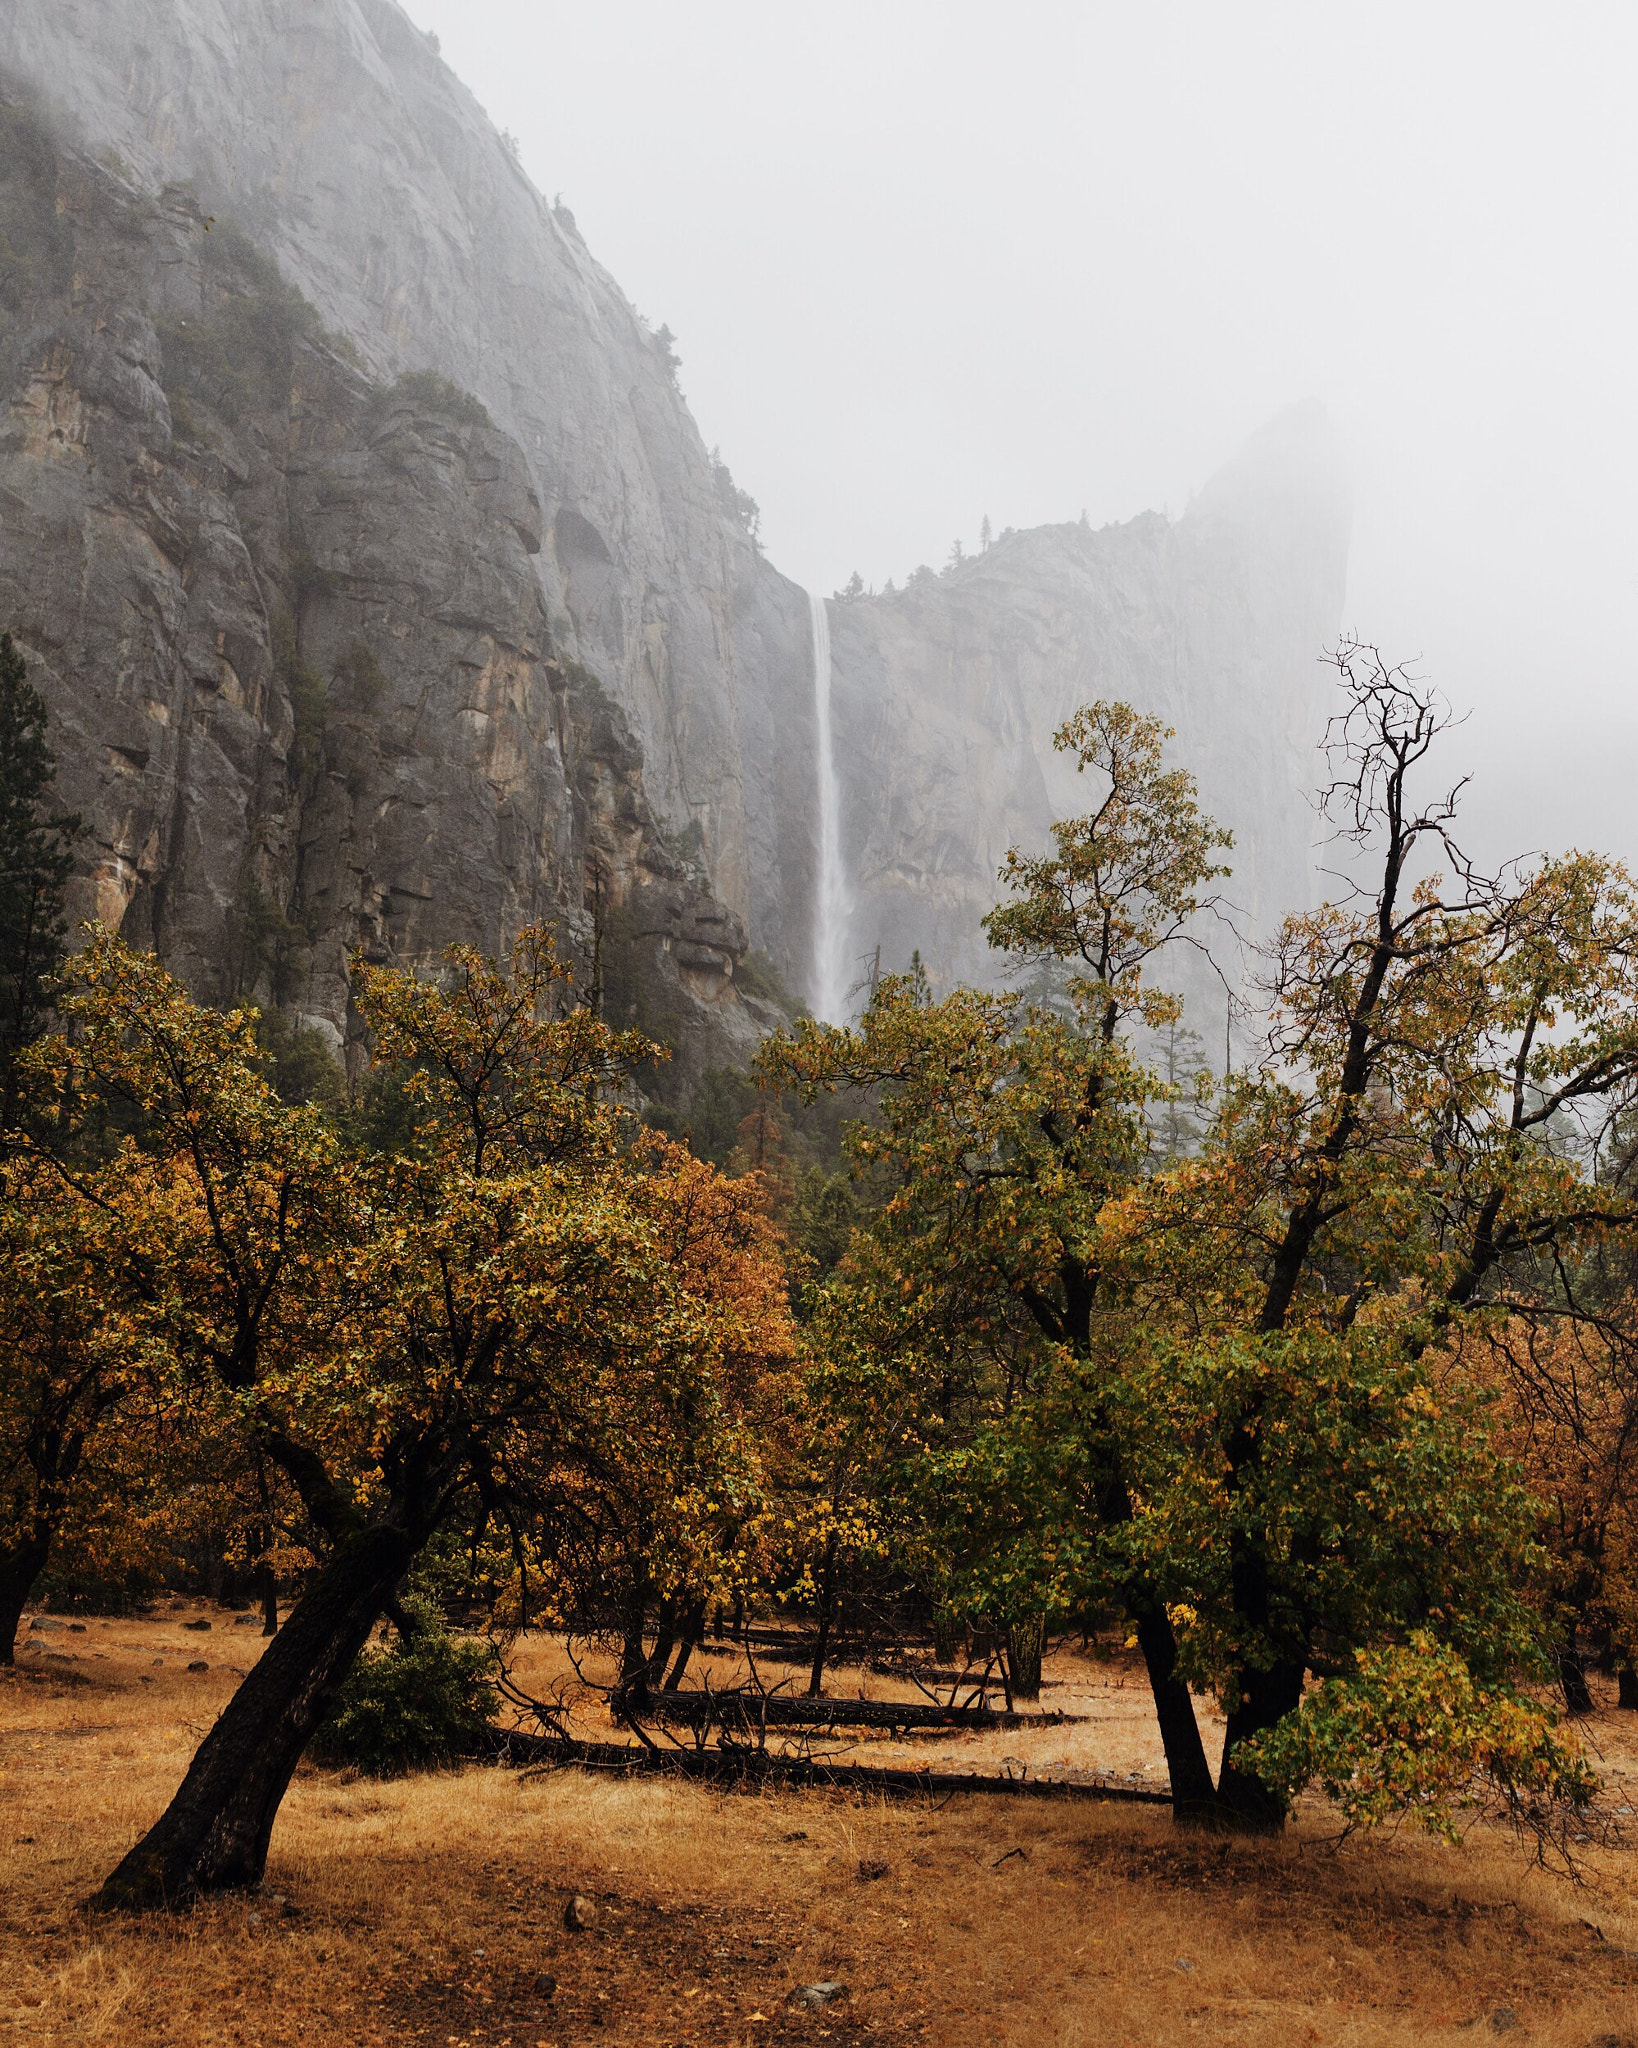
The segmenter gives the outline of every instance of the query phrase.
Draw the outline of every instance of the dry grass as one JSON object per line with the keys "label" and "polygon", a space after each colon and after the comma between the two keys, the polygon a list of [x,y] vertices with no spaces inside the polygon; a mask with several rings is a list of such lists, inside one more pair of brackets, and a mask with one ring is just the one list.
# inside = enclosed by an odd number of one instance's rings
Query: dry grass
{"label": "dry grass", "polygon": [[[1151,2043],[1457,2044],[1500,2034],[1549,2048],[1638,2040],[1637,1868],[1622,1851],[1593,1850],[1582,1888],[1533,1871],[1499,1838],[1451,1852],[1405,1837],[1330,1849],[1317,1815],[1276,1846],[1177,1838],[1160,1812],[964,1796],[938,1811],[827,1794],[736,1796],[678,1784],[478,1769],[381,1786],[314,1769],[297,1778],[274,1838],[268,1881],[300,1910],[282,1918],[270,1901],[220,1900],[176,1920],[85,1922],[74,1907],[172,1790],[195,1740],[259,1645],[217,1615],[210,1637],[181,1634],[178,1614],[66,1636],[34,1637],[22,1671],[0,1684],[0,2037],[43,2043],[246,2044],[484,2043],[488,2047],[805,2041],[1146,2048]],[[1042,1755],[1159,1772],[1140,1681],[1125,1667],[1058,1658],[1047,1702],[1094,1714],[1093,1723],[1028,1737]],[[783,2002],[793,1986],[839,1976],[850,1995],[817,2013],[793,2012]],[[566,1932],[562,1906],[576,1888],[600,1904],[591,1932]],[[1632,1757],[1611,1712],[1591,1729],[1621,1771]],[[1023,1748],[1010,1734],[949,1747],[964,1762]],[[555,1646],[533,1644],[528,1659],[538,1680],[558,1664]],[[870,1756],[930,1748],[870,1743]]]}

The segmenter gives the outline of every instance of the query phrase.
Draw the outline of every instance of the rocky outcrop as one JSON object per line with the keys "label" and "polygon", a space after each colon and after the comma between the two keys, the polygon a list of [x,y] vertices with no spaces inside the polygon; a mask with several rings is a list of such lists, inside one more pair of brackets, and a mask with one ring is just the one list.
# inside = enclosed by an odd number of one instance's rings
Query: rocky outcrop
{"label": "rocky outcrop", "polygon": [[[29,628],[50,668],[77,787],[107,782],[98,894],[201,975],[253,876],[270,949],[298,961],[313,1014],[338,1019],[343,933],[416,952],[453,928],[490,939],[542,901],[571,913],[585,887],[669,982],[655,1014],[725,1058],[751,1034],[755,1016],[708,965],[749,942],[811,994],[818,839],[813,683],[806,596],[759,553],[746,500],[704,447],[680,393],[668,336],[650,330],[393,0],[0,0],[0,70],[25,80],[145,222],[103,318],[61,291],[12,398],[28,483],[0,504]],[[1212,805],[1238,828],[1236,890],[1261,922],[1309,893],[1308,749],[1321,701],[1313,658],[1338,621],[1347,518],[1322,424],[1308,415],[1266,436],[1181,519],[1012,534],[955,573],[831,611],[844,853],[855,892],[851,953],[900,966],[916,945],[940,980],[989,969],[975,932],[1007,844],[1039,842],[1054,811],[1077,800],[1049,746],[1054,724],[1088,694],[1119,694],[1166,714]],[[317,311],[297,327],[290,405],[254,404],[193,347],[177,291],[195,290],[207,216]],[[619,790],[639,780],[650,812],[642,880],[596,849],[630,842]],[[188,690],[152,696],[174,722],[154,737],[144,692],[175,650]],[[552,654],[563,676],[596,674],[609,701],[575,724],[576,684],[553,685]],[[263,335],[218,337],[237,379],[257,373]],[[571,734],[615,731],[626,733],[594,775]],[[478,396],[492,426],[433,401],[440,379]],[[170,387],[192,390],[193,426],[164,439]],[[44,615],[96,618],[71,647]],[[108,686],[85,669],[114,650],[122,681]],[[353,680],[356,641],[386,680]]]}
{"label": "rocky outcrop", "polygon": [[641,747],[594,677],[556,652],[535,560],[544,544],[542,508],[520,450],[472,397],[436,375],[374,380],[248,239],[210,223],[186,193],[152,196],[46,137],[25,108],[0,106],[0,247],[7,255],[0,309],[0,606],[52,704],[63,796],[90,824],[79,907],[158,949],[202,996],[275,999],[342,1045],[349,1039],[348,952],[424,966],[455,940],[498,952],[525,921],[551,920],[585,961],[604,948],[623,968],[630,1010],[662,1008],[689,1067],[751,1045],[768,1018],[740,1002],[732,981],[747,935],[649,808]]}

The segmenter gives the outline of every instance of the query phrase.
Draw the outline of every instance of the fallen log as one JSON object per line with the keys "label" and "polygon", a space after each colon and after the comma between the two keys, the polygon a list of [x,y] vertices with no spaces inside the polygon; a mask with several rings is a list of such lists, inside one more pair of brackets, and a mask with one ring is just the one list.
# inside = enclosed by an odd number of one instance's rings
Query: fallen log
{"label": "fallen log", "polygon": [[908,1730],[952,1730],[1009,1729],[1055,1726],[1086,1718],[1055,1711],[1029,1714],[981,1707],[954,1707],[936,1703],[800,1697],[786,1695],[694,1690],[683,1692],[650,1691],[642,1705],[633,1709],[643,1715],[697,1728],[714,1723],[738,1727],[821,1728],[839,1726]]}
{"label": "fallen log", "polygon": [[876,1767],[781,1755],[761,1750],[719,1749],[651,1749],[632,1744],[584,1742],[498,1729],[488,1755],[490,1761],[539,1769],[577,1767],[629,1775],[675,1775],[698,1781],[749,1787],[776,1786],[858,1789],[888,1794],[941,1797],[958,1793],[1085,1799],[1171,1806],[1170,1792],[1111,1782],[1102,1778],[1042,1778],[1025,1775],[983,1776],[914,1768]]}

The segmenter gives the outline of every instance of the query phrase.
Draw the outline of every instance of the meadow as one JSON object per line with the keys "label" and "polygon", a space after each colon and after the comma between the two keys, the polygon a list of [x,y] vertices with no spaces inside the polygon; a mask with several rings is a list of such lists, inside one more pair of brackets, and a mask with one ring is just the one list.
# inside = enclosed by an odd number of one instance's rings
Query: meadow
{"label": "meadow", "polygon": [[[1540,1870],[1507,1834],[1480,1827],[1454,1850],[1406,1830],[1338,1843],[1334,1815],[1306,1798],[1282,1841],[1258,1842],[1176,1832],[1165,1808],[982,1795],[890,1800],[831,1791],[744,1794],[661,1779],[476,1765],[386,1782],[304,1763],[280,1813],[262,1891],[215,1896],[182,1915],[85,1917],[79,1904],[162,1806],[262,1641],[226,1611],[191,1602],[142,1617],[24,1635],[17,1670],[0,1675],[0,2038],[45,2042],[324,2048],[376,2043],[498,2048],[817,2041],[1113,2048],[1207,2041],[1266,2048],[1309,2042],[1404,2048],[1507,2036],[1547,2048],[1638,2043],[1638,1859],[1619,1837],[1581,1844],[1574,1875]],[[1116,1647],[1051,1655],[1042,1704],[1082,1720],[928,1741],[847,1740],[853,1758],[929,1761],[943,1770],[1102,1770],[1140,1783],[1164,1777],[1141,1662]],[[1596,1712],[1580,1726],[1616,1819],[1638,1777],[1638,1730],[1595,1678]],[[570,1669],[555,1638],[527,1637],[517,1651],[518,1676],[542,1692]],[[826,1690],[889,1698],[907,1690],[876,1673],[838,1668]],[[590,1694],[573,1711],[578,1730],[610,1737],[607,1713]],[[724,1645],[704,1660],[713,1684],[731,1681],[740,1655]],[[817,2008],[791,2003],[805,1985],[840,1982],[847,1990]],[[591,1926],[570,1932],[564,1909],[577,1894],[592,1902]],[[759,1659],[769,1684],[789,1674]]]}

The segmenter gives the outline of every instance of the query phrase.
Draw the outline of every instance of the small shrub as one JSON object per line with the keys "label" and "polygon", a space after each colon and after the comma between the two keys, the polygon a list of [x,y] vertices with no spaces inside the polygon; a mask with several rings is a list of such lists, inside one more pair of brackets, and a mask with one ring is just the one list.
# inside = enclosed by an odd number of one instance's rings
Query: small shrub
{"label": "small shrub", "polygon": [[428,368],[401,373],[389,388],[387,396],[403,398],[444,413],[459,424],[488,428],[493,424],[489,411],[477,397],[441,374]]}
{"label": "small shrub", "polygon": [[474,1748],[490,1727],[496,1654],[491,1644],[453,1639],[430,1604],[412,1600],[405,1603],[415,1628],[410,1640],[362,1652],[311,1747],[320,1761],[351,1765],[369,1776],[392,1777],[446,1763]]}
{"label": "small shrub", "polygon": [[314,307],[285,279],[277,264],[230,223],[222,222],[204,240],[200,248],[200,286],[205,308],[188,319],[170,313],[156,321],[164,353],[163,381],[174,410],[178,394],[196,400],[232,423],[254,414],[283,412],[290,404],[298,345],[327,338]]}
{"label": "small shrub", "polygon": [[735,984],[742,993],[777,1006],[793,1019],[801,1013],[801,1006],[786,985],[776,965],[766,953],[755,948],[746,953],[736,966],[734,977]]}

